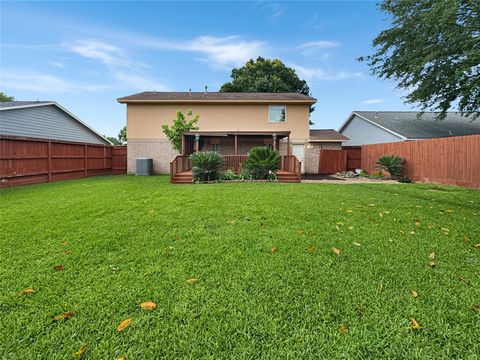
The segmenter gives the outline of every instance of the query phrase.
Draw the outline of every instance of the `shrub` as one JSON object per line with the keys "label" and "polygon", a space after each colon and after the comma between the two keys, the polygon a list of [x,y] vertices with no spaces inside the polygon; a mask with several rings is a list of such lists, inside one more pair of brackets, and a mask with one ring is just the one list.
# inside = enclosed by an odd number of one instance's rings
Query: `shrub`
{"label": "shrub", "polygon": [[191,162],[193,179],[196,181],[207,181],[218,180],[220,176],[224,161],[222,156],[218,152],[209,151],[207,152],[201,152],[193,153],[189,158]]}
{"label": "shrub", "polygon": [[272,149],[268,147],[255,147],[250,150],[247,160],[244,164],[244,167],[254,179],[266,179],[270,177],[279,167],[279,155],[277,151]]}
{"label": "shrub", "polygon": [[229,169],[227,170],[221,174],[220,178],[223,180],[235,180],[239,177],[233,170]]}
{"label": "shrub", "polygon": [[397,178],[402,175],[404,167],[403,164],[404,160],[400,157],[396,155],[387,155],[379,158],[376,163],[376,168],[378,169],[387,171],[391,176],[393,178]]}

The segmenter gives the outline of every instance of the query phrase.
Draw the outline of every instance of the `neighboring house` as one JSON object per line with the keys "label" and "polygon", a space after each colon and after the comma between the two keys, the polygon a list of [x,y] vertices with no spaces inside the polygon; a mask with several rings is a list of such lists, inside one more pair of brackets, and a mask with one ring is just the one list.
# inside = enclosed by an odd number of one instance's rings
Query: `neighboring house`
{"label": "neighboring house", "polygon": [[55,102],[49,101],[13,101],[11,102],[0,102],[0,136],[7,136],[27,137],[97,144],[111,144],[109,141],[67,110]]}
{"label": "neighboring house", "polygon": [[480,134],[480,119],[474,120],[470,117],[463,116],[459,113],[453,112],[448,112],[445,120],[437,120],[436,117],[439,113],[429,112],[420,113],[416,112],[376,111],[354,111],[343,124],[338,131],[342,134],[346,136],[350,139],[343,144],[346,146],[353,146],[382,143],[456,136]]}
{"label": "neighboring house", "polygon": [[198,130],[184,134],[183,155],[189,155],[197,149],[201,151],[211,150],[217,151],[223,155],[246,155],[251,148],[257,146],[271,146],[279,149],[281,155],[294,155],[302,162],[302,171],[316,173],[318,169],[318,152],[321,146],[337,146],[341,148],[341,142],[345,139],[333,136],[333,130],[315,133],[312,139],[309,127],[309,108],[317,99],[298,93],[234,93],[204,92],[145,92],[117,99],[121,103],[127,104],[128,170],[129,174],[135,172],[135,159],[143,157],[154,158],[154,173],[170,173],[170,162],[179,154],[172,149],[171,144],[162,131],[162,124],[171,125],[176,117],[176,111],[181,110],[185,115],[191,109],[194,115],[199,115]]}

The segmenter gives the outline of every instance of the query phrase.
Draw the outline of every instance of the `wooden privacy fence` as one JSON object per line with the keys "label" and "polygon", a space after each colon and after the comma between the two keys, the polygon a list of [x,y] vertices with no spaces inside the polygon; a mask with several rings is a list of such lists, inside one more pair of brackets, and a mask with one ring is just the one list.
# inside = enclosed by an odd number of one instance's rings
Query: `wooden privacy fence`
{"label": "wooden privacy fence", "polygon": [[384,155],[397,155],[405,159],[405,174],[414,180],[428,182],[462,186],[476,188],[480,188],[480,135],[464,136],[389,143],[362,146],[361,155],[361,168],[371,172],[375,171],[375,165],[378,158]]}
{"label": "wooden privacy fence", "polygon": [[353,171],[361,167],[361,147],[345,147],[341,150],[335,150],[321,149],[319,156],[319,161],[318,174],[332,174],[349,170]]}
{"label": "wooden privacy fence", "polygon": [[0,187],[7,187],[64,180],[92,176],[126,173],[127,146],[121,146],[101,145],[42,139],[5,136],[0,136]]}

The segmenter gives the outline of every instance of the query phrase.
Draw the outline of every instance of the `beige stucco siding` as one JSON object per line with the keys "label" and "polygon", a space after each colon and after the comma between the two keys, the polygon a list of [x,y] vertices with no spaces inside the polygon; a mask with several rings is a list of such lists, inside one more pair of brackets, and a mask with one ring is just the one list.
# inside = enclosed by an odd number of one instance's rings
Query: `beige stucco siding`
{"label": "beige stucco siding", "polygon": [[291,131],[291,141],[305,141],[309,135],[309,104],[286,104],[286,123],[268,123],[268,104],[194,104],[190,105],[178,104],[127,104],[127,133],[128,139],[161,139],[165,138],[160,125],[167,124],[171,125],[179,109],[186,115],[191,108],[194,115],[200,115],[198,125],[201,131]]}

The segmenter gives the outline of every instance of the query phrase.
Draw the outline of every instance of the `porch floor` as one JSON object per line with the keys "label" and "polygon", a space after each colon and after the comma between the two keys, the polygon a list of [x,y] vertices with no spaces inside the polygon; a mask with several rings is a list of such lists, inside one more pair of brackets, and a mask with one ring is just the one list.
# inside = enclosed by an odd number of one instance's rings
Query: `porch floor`
{"label": "porch floor", "polygon": [[[175,175],[172,181],[172,183],[183,184],[193,183],[192,170],[187,170],[189,171],[180,172]],[[283,170],[277,170],[277,178],[279,182],[300,182],[300,180],[294,172],[291,172]]]}

